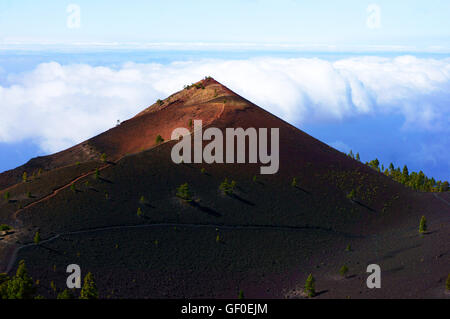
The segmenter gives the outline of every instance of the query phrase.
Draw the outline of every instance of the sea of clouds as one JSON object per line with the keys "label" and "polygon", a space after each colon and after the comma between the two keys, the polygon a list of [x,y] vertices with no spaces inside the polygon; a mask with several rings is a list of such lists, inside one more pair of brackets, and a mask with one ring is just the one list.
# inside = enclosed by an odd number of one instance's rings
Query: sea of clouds
{"label": "sea of clouds", "polygon": [[239,94],[287,121],[299,126],[330,121],[342,121],[364,115],[390,115],[401,116],[404,120],[397,125],[406,131],[442,132],[443,136],[450,136],[450,59],[433,59],[408,56],[385,58],[372,56],[340,59],[336,61],[329,61],[317,58],[254,58],[242,60],[204,60],[163,64],[154,63],[146,64],[126,63],[118,67],[95,67],[84,64],[63,65],[53,62],[40,64],[33,70],[18,74],[8,74],[0,87],[0,141],[9,143],[34,140],[44,152],[56,152],[80,142],[114,126],[118,119],[124,120],[136,114],[159,98],[164,98],[191,83],[210,75]]}

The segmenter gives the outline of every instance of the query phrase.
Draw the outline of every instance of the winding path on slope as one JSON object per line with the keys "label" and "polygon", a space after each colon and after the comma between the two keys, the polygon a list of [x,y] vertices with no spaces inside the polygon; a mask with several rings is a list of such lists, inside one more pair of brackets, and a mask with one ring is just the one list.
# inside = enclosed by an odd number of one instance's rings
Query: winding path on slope
{"label": "winding path on slope", "polygon": [[7,266],[5,272],[9,273],[12,269],[16,261],[19,252],[23,249],[30,247],[37,246],[54,241],[61,237],[74,235],[94,233],[106,231],[122,230],[127,229],[134,229],[160,227],[172,227],[203,228],[210,228],[226,230],[252,230],[275,231],[306,231],[311,230],[329,232],[348,238],[363,238],[363,236],[359,236],[326,228],[315,226],[288,226],[266,225],[226,225],[204,224],[174,223],[155,223],[153,224],[146,224],[122,226],[112,226],[69,232],[57,234],[47,239],[43,240],[38,244],[33,243],[25,244],[15,248],[10,258]]}
{"label": "winding path on slope", "polygon": [[98,169],[99,172],[111,166],[113,164],[107,164],[105,165],[94,170],[81,175],[77,177],[65,185],[56,189],[51,193],[43,197],[38,200],[31,203],[16,211],[13,215],[13,219],[16,221],[18,220],[17,215],[21,212],[26,209],[34,206],[38,204],[56,196],[61,191],[70,187],[76,182],[84,178],[94,174],[97,170]]}

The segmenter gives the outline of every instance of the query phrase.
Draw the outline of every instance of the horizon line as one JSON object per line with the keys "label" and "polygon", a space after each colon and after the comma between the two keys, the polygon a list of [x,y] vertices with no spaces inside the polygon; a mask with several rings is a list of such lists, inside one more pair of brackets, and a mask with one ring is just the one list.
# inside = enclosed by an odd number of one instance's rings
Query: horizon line
{"label": "horizon line", "polygon": [[281,51],[279,52],[293,51],[309,53],[319,52],[330,53],[381,53],[385,52],[400,53],[450,54],[450,46],[429,45],[420,47],[416,46],[384,44],[348,45],[329,44],[319,43],[306,44],[296,43],[269,43],[247,42],[139,42],[121,42],[93,41],[89,42],[83,41],[74,42],[10,41],[0,41],[0,50],[9,51],[40,51],[63,50],[73,49],[90,50],[167,50],[186,51],[193,50],[204,51],[208,50],[249,51]]}

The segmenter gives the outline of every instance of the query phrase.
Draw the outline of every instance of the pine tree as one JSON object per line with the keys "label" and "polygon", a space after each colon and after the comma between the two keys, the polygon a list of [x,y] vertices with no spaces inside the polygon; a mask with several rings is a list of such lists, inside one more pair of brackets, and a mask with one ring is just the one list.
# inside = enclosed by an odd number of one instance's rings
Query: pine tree
{"label": "pine tree", "polygon": [[10,199],[10,193],[8,192],[7,191],[4,195],[4,198],[8,203]]}
{"label": "pine tree", "polygon": [[392,174],[392,173],[395,169],[393,163],[390,163],[389,168],[390,173]]}
{"label": "pine tree", "polygon": [[420,219],[419,232],[423,234],[424,233],[427,231],[427,222],[425,216],[422,216],[421,221]]}
{"label": "pine tree", "polygon": [[339,273],[340,275],[344,277],[346,277],[346,273],[347,274],[349,270],[347,266],[345,265],[344,265],[340,268]]}
{"label": "pine tree", "polygon": [[35,294],[36,288],[34,287],[32,278],[28,274],[24,260],[21,260],[20,262],[15,276],[8,281],[7,280],[6,286],[3,292],[5,299],[33,299],[33,295]]}
{"label": "pine tree", "polygon": [[176,196],[188,202],[191,202],[192,200],[191,194],[189,188],[188,183],[185,183],[181,185],[180,186],[177,190]]}
{"label": "pine tree", "polygon": [[34,242],[35,244],[39,244],[41,240],[40,235],[41,234],[37,231],[35,234],[34,238]]}
{"label": "pine tree", "polygon": [[292,188],[293,187],[297,187],[297,179],[298,178],[294,177],[291,183]]}
{"label": "pine tree", "polygon": [[354,158],[358,161],[361,161],[360,156],[360,155],[358,152],[356,155],[356,158]]}
{"label": "pine tree", "polygon": [[27,172],[24,172],[22,176],[22,178],[23,182],[27,182],[28,181]]}
{"label": "pine tree", "polygon": [[379,168],[380,163],[378,159],[376,159],[374,160],[369,162],[369,166],[375,170],[378,171],[380,171],[380,166]]}
{"label": "pine tree", "polygon": [[54,281],[51,281],[50,284],[50,286],[55,293],[57,290],[57,288]]}
{"label": "pine tree", "polygon": [[409,171],[407,165],[404,165],[403,172],[402,170],[402,175],[405,177],[409,177]]}
{"label": "pine tree", "polygon": [[105,153],[102,153],[101,156],[101,160],[102,162],[106,162],[106,159],[107,157]]}
{"label": "pine tree", "polygon": [[347,194],[347,198],[353,201],[354,200],[356,199],[356,193],[354,189],[353,189]]}
{"label": "pine tree", "polygon": [[84,281],[84,283],[80,293],[80,299],[98,299],[98,292],[94,278],[91,272],[90,272],[85,276]]}
{"label": "pine tree", "polygon": [[238,295],[238,299],[245,299],[244,293],[243,290],[240,290]]}
{"label": "pine tree", "polygon": [[449,274],[446,281],[446,290],[449,291],[450,291],[450,274]]}
{"label": "pine tree", "polygon": [[315,280],[312,274],[310,274],[307,279],[305,285],[305,293],[306,293],[308,297],[313,297],[316,295],[315,288]]}
{"label": "pine tree", "polygon": [[7,293],[8,282],[10,281],[10,277],[5,273],[0,273],[0,300],[3,299],[7,299],[8,296]]}
{"label": "pine tree", "polygon": [[140,206],[137,210],[137,215],[138,217],[142,217],[143,214],[141,209]]}

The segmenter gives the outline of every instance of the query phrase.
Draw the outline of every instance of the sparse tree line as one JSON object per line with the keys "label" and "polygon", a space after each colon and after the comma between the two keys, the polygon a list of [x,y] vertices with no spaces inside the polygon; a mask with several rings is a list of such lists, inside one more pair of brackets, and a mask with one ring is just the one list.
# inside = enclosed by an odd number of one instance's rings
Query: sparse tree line
{"label": "sparse tree line", "polygon": [[[446,192],[450,191],[450,186],[448,181],[437,181],[433,178],[427,177],[422,171],[416,172],[410,172],[406,164],[401,170],[400,167],[395,168],[393,163],[390,164],[388,168],[385,168],[383,164],[380,165],[379,159],[376,159],[365,163],[365,164],[375,170],[387,176],[400,183],[417,191],[428,192]],[[361,161],[359,153],[355,155],[351,150],[348,156],[358,161]]]}
{"label": "sparse tree line", "polygon": [[[11,277],[4,273],[0,274],[0,299],[45,299],[42,295],[37,294],[37,286],[39,282],[38,280],[35,284],[33,280],[29,275],[24,260],[21,260],[15,275]],[[89,272],[85,277],[78,299],[98,299],[98,290],[93,275]],[[66,289],[57,294],[57,299],[77,299],[76,293],[72,290]],[[56,286],[52,280],[51,285],[52,290],[56,292],[57,291]]]}

